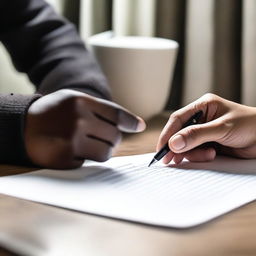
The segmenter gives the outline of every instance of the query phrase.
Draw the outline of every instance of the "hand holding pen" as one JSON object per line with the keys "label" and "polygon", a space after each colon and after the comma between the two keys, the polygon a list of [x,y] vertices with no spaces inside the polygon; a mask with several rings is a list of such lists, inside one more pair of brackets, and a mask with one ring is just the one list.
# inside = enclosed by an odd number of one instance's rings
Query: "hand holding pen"
{"label": "hand holding pen", "polygon": [[[166,155],[170,152],[170,148],[167,142],[155,155],[152,160],[148,166],[148,167],[155,163],[156,162],[160,160]],[[194,125],[198,123],[200,119],[203,114],[203,111],[199,110],[201,111],[196,112],[183,126],[183,128],[187,127],[191,125]]]}
{"label": "hand holding pen", "polygon": [[[207,94],[197,100],[172,114],[164,128],[159,138],[157,146],[157,151],[163,148],[167,143],[170,150],[163,158],[163,162],[167,164],[172,160],[178,164],[185,158],[191,161],[210,161],[214,159],[217,153],[226,154],[237,157],[244,158],[256,158],[256,108],[243,105],[227,100],[213,94]],[[200,111],[202,111],[202,116],[199,123],[195,125],[191,125],[184,127],[184,124]],[[218,145],[218,153],[215,147],[198,147],[208,142],[216,142]]]}

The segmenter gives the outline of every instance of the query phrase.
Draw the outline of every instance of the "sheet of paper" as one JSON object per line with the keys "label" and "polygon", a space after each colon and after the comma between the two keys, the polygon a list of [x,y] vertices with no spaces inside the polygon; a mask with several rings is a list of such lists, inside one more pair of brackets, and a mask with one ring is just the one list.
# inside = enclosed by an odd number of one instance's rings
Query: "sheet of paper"
{"label": "sheet of paper", "polygon": [[42,170],[25,174],[9,176],[0,178],[0,193],[35,201],[85,212],[154,225],[181,228],[190,227],[207,221],[256,199],[256,160],[242,160],[227,158],[219,158],[213,162],[207,163],[194,163],[184,162],[178,166],[172,165],[167,167],[159,163],[149,168],[147,166],[154,154],[141,155],[113,158],[104,163],[89,162],[79,169],[67,171],[51,170]]}

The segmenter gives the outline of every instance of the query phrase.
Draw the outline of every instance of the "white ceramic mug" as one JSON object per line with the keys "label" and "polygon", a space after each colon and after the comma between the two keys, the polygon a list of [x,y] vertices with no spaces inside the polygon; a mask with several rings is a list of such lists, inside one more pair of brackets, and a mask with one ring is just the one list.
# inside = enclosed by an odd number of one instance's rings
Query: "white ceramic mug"
{"label": "white ceramic mug", "polygon": [[169,95],[178,48],[178,43],[172,40],[153,37],[125,36],[119,37],[114,37],[111,31],[110,31],[91,36],[87,42],[89,47],[95,56],[107,78],[111,88],[114,101],[140,116],[146,120],[163,111],[166,102]]}

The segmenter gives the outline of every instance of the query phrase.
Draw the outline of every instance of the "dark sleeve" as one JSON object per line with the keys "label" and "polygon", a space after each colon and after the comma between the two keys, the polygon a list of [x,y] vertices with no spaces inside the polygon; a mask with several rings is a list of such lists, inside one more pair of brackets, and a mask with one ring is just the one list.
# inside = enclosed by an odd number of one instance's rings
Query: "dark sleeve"
{"label": "dark sleeve", "polygon": [[87,51],[76,30],[73,25],[63,18],[57,15],[49,5],[43,0],[0,0],[0,39],[8,50],[11,55],[14,64],[18,71],[27,73],[33,84],[35,84],[39,93],[46,94],[62,88],[79,88],[88,93],[104,98],[109,99],[110,95],[107,85],[106,80],[94,59]]}
{"label": "dark sleeve", "polygon": [[37,100],[41,96],[36,94],[32,95],[18,95],[13,93],[6,95],[0,95],[0,163],[17,164],[31,164],[29,159],[26,153],[24,139],[24,133],[26,113],[28,108],[33,101]]}
{"label": "dark sleeve", "polygon": [[77,33],[73,25],[63,18],[57,15],[49,5],[43,0],[0,0],[0,39],[10,53],[13,62],[18,71],[27,73],[29,78],[36,87],[38,94],[32,95],[0,95],[0,163],[23,163],[28,164],[29,160],[26,154],[24,142],[24,127],[27,110],[31,103],[42,95],[64,88],[76,89],[95,96],[110,99],[110,95],[105,78],[93,57],[89,54]]}

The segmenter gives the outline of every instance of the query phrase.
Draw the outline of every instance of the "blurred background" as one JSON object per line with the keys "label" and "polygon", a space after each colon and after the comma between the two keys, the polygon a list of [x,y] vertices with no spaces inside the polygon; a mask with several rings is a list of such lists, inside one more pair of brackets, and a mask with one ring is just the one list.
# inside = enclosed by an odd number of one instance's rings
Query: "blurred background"
{"label": "blurred background", "polygon": [[[116,35],[156,36],[176,40],[180,46],[176,68],[171,90],[166,108],[175,109],[192,101],[210,91],[228,99],[250,105],[256,106],[256,0],[250,0],[130,0],[48,0],[58,12],[62,14],[76,25],[81,36],[85,40],[92,35],[112,29]],[[0,45],[0,93],[14,91],[24,93],[29,93],[33,91],[33,87],[29,82],[25,75],[15,72],[10,60],[4,49]]]}

